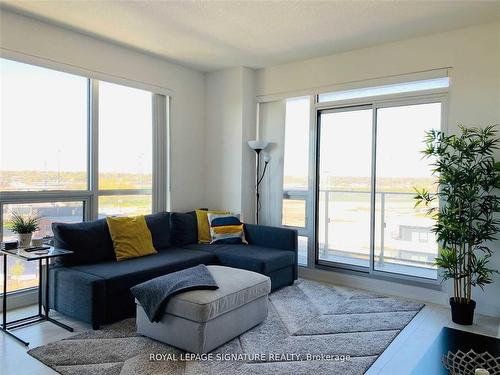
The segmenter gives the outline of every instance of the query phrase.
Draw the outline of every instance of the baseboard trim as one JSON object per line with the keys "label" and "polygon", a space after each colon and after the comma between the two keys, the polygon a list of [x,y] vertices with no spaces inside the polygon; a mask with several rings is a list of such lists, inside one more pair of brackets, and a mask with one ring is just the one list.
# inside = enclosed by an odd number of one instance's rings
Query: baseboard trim
{"label": "baseboard trim", "polygon": [[325,282],[333,284],[376,292],[381,292],[385,294],[411,299],[423,302],[445,305],[448,300],[447,294],[442,291],[384,280],[333,271],[329,271],[317,269],[299,268],[299,276],[308,279]]}
{"label": "baseboard trim", "polygon": [[[437,290],[401,283],[344,273],[333,270],[324,270],[299,267],[299,277],[312,280],[375,292],[379,292],[384,294],[416,300],[423,303],[431,303],[447,307],[449,307],[449,297],[447,292],[443,290]],[[476,312],[485,315],[496,317],[500,317],[500,312],[497,307],[489,304],[479,303]]]}

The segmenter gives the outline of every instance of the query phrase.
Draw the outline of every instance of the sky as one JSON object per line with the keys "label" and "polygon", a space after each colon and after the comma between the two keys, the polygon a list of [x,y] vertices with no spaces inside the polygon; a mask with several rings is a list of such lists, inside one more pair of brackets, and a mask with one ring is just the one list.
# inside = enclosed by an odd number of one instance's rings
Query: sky
{"label": "sky", "polygon": [[[440,103],[383,108],[377,109],[377,130],[376,171],[377,177],[406,178],[418,178],[430,176],[429,160],[422,159],[420,151],[425,148],[424,139],[426,131],[434,128],[439,129],[440,125],[441,113]],[[369,177],[371,173],[372,145],[372,109],[330,113],[323,114],[321,118],[320,170],[322,174],[334,176],[342,176]]]}
{"label": "sky", "polygon": [[285,132],[284,155],[284,176],[305,176],[307,179],[309,160],[309,133],[310,111],[310,104],[309,97],[300,97],[298,98],[288,99],[286,103]]}
{"label": "sky", "polygon": [[[87,78],[3,59],[0,59],[0,170],[24,170],[47,171],[85,172],[87,167]],[[152,173],[152,94],[146,91],[126,87],[101,81],[99,104],[100,141],[99,148],[99,167],[101,172]]]}

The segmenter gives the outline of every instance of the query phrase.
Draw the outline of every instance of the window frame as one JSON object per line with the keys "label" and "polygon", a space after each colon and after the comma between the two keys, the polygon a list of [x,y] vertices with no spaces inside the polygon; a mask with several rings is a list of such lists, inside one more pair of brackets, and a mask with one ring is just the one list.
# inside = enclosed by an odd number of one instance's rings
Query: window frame
{"label": "window frame", "polygon": [[[333,102],[337,103],[341,101],[363,101],[367,98],[377,98],[382,97],[386,98],[391,97],[400,97],[404,95],[420,95],[426,92],[433,93],[439,90],[448,89],[450,82],[450,77],[444,76],[445,77],[440,77],[412,80],[405,80],[386,84],[364,85],[361,87],[353,88],[345,90],[339,90],[323,93],[319,93],[317,96],[317,103],[324,103]],[[372,90],[376,91],[378,89],[391,88],[400,87],[401,91],[394,90],[393,92],[382,93],[369,95],[363,95],[362,92]],[[322,100],[320,96],[327,96],[329,95],[333,97],[336,95],[342,96],[342,94],[355,93],[361,93],[357,96],[352,96],[351,98],[339,99]],[[434,87],[422,89],[414,86],[429,84],[437,82],[439,83]],[[413,89],[403,89],[409,85]],[[444,81],[446,81],[446,85],[444,85]]]}
{"label": "window frame", "polygon": [[[104,73],[89,70],[76,66],[60,63],[45,59],[18,53],[2,51],[0,58],[12,61],[53,70],[83,77],[87,79],[87,172],[87,190],[81,190],[0,191],[0,239],[3,239],[3,205],[8,204],[17,204],[44,203],[71,201],[82,201],[84,206],[83,215],[83,221],[97,220],[98,216],[98,202],[99,196],[125,195],[151,195],[152,199],[151,214],[167,210],[170,205],[169,155],[170,149],[170,105],[173,92],[167,88]],[[153,184],[151,189],[128,189],[98,190],[98,174],[99,124],[98,109],[99,81],[104,81],[136,89],[144,90],[151,93],[152,107],[151,125],[152,129]],[[8,293],[28,293],[32,288],[28,288]]]}
{"label": "window frame", "polygon": [[167,121],[169,113],[168,102],[169,97],[151,92],[152,110],[151,124],[152,126],[152,157],[153,161],[152,174],[153,180],[151,189],[99,189],[99,82],[103,80],[90,79],[89,100],[89,118],[91,118],[89,126],[89,184],[92,197],[92,201],[89,216],[91,221],[99,218],[99,197],[106,196],[122,196],[151,195],[152,199],[151,213],[163,211],[167,210],[168,194],[166,182],[168,173],[167,170],[167,150],[169,146],[167,142]]}

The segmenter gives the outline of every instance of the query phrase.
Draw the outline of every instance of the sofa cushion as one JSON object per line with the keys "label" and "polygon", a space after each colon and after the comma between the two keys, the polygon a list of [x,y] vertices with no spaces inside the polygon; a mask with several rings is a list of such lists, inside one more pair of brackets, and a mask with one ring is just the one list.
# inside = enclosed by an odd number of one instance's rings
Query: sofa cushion
{"label": "sofa cushion", "polygon": [[113,294],[125,291],[131,296],[129,289],[133,286],[140,283],[162,275],[190,267],[200,264],[209,264],[215,259],[214,255],[207,252],[178,248],[172,247],[169,250],[138,258],[129,259],[118,262],[108,262],[89,265],[84,265],[72,267],[74,269],[103,278],[105,281],[107,297],[113,298]]}
{"label": "sofa cushion", "polygon": [[265,274],[294,265],[295,254],[291,251],[281,250],[250,245],[217,245],[197,244],[185,245],[187,249],[206,251],[215,254],[220,265],[244,269]]}
{"label": "sofa cushion", "polygon": [[112,240],[117,261],[122,261],[126,259],[139,257],[158,253],[157,252],[154,247],[151,232],[150,232],[143,215],[138,216],[122,217],[107,217],[106,219]]}
{"label": "sofa cushion", "polygon": [[171,213],[170,217],[171,219],[171,241],[174,246],[182,246],[196,243],[198,238],[197,230],[197,226],[196,215],[194,211],[186,213]]}
{"label": "sofa cushion", "polygon": [[153,240],[154,247],[157,251],[165,249],[171,246],[170,221],[170,212],[160,212],[155,214],[145,215],[146,223],[151,233]]}
{"label": "sofa cushion", "polygon": [[54,243],[55,247],[71,250],[75,253],[70,255],[61,257],[56,257],[55,262],[58,264],[67,266],[106,262],[116,260],[112,241],[107,224],[106,219],[101,219],[95,221],[69,224],[67,223],[53,223],[52,228],[54,235]]}

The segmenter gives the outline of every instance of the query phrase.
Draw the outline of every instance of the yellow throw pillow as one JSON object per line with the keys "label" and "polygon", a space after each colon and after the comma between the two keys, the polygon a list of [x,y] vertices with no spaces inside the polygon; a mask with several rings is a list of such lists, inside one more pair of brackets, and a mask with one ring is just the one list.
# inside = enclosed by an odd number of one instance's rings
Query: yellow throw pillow
{"label": "yellow throw pillow", "polygon": [[212,240],[210,232],[210,227],[208,219],[208,214],[230,214],[230,211],[214,210],[207,210],[195,209],[196,214],[198,233],[198,243],[210,243]]}
{"label": "yellow throw pillow", "polygon": [[108,217],[106,218],[108,226],[113,243],[115,254],[118,261],[157,253],[153,245],[152,236],[146,223],[144,216],[137,216],[133,217]]}

